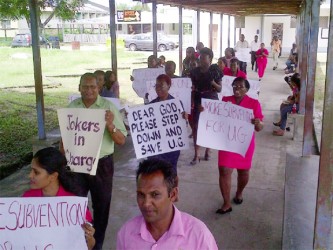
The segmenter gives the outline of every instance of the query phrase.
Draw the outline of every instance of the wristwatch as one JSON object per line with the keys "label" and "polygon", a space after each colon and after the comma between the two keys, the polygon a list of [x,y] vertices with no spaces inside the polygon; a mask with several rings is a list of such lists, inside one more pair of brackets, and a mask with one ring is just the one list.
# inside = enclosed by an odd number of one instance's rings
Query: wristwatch
{"label": "wristwatch", "polygon": [[112,134],[117,132],[117,129],[115,125],[112,131]]}

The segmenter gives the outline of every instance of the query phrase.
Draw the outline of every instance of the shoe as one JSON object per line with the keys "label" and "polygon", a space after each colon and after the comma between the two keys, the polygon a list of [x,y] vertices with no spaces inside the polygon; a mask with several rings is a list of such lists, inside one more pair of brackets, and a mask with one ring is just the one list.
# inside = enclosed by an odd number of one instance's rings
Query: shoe
{"label": "shoe", "polygon": [[280,129],[279,130],[275,130],[273,131],[273,135],[278,136],[283,136],[284,134],[284,130]]}
{"label": "shoe", "polygon": [[226,210],[218,209],[216,211],[217,214],[226,214],[232,212],[232,207],[230,207],[230,208]]}
{"label": "shoe", "polygon": [[242,198],[235,198],[237,197],[233,198],[234,203],[238,205],[242,204],[243,200]]}
{"label": "shoe", "polygon": [[190,165],[194,166],[195,164],[196,166],[197,162],[200,162],[200,158],[198,157],[194,157],[192,161],[191,160]]}
{"label": "shoe", "polygon": [[281,125],[280,122],[273,122],[274,127],[275,126],[279,126],[278,127]]}
{"label": "shoe", "polygon": [[273,67],[273,70],[276,70],[277,67]]}
{"label": "shoe", "polygon": [[286,131],[290,132],[290,127],[286,127]]}

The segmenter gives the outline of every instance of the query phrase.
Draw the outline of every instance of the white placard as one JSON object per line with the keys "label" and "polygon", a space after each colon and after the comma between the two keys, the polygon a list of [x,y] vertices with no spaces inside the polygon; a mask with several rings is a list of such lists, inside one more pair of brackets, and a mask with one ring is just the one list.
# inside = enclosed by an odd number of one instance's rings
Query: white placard
{"label": "white placard", "polygon": [[105,110],[101,109],[68,108],[58,110],[58,117],[62,140],[68,165],[73,172],[86,173],[92,175],[96,175],[97,166],[106,122],[105,121]]}
{"label": "white placard", "polygon": [[[232,82],[233,82],[236,77],[232,76],[224,76],[222,79],[222,90],[219,94],[218,92],[219,100],[222,100],[222,97],[225,96],[232,96],[233,94]],[[260,89],[260,81],[254,80],[249,80],[248,78],[248,80],[250,84],[250,88],[247,93],[248,96],[254,99],[257,99],[258,101]]]}
{"label": "white placard", "polygon": [[[171,79],[172,83],[171,86],[169,90],[169,94],[173,96],[176,99],[180,100],[182,103],[185,111],[189,114],[191,113],[191,92],[192,82],[190,78],[173,78]],[[149,94],[148,96],[148,100],[151,101],[157,97],[156,90],[155,92],[155,87],[156,81],[154,82],[147,82],[147,89]]]}
{"label": "white placard", "polygon": [[143,68],[141,69],[133,69],[132,75],[134,79],[132,86],[134,90],[137,94],[140,97],[144,98],[146,93],[148,93],[146,86],[147,82],[153,82],[155,85],[157,76],[162,75],[160,74],[165,74],[165,69],[163,68]]}
{"label": "white placard", "polygon": [[178,150],[187,149],[189,144],[186,125],[186,121],[182,117],[183,110],[179,100],[174,99],[160,102],[137,107],[129,108],[128,120],[130,125],[131,133],[137,159],[174,151]]}
{"label": "white placard", "polygon": [[[103,97],[101,97],[111,102],[115,105],[118,110],[122,109],[123,108],[120,102],[120,99],[119,98]],[[82,97],[81,96],[80,94],[71,94],[68,98],[69,103],[70,103],[75,100]]]}
{"label": "white placard", "polygon": [[81,226],[86,220],[86,212],[88,201],[86,197],[65,196],[67,197],[52,197],[30,198],[0,198],[0,249],[5,250],[25,249],[28,250],[42,250],[87,249],[87,245],[85,239],[83,230]]}
{"label": "white placard", "polygon": [[251,48],[237,48],[237,51],[235,53],[236,58],[240,61],[245,62],[249,62],[250,64],[251,60],[251,53],[250,55]]}
{"label": "white placard", "polygon": [[221,150],[237,153],[243,156],[246,154],[252,138],[254,130],[254,125],[250,122],[254,117],[253,110],[244,108],[229,102],[226,102],[208,99],[202,99],[202,104],[204,111],[200,113],[198,132],[197,144],[201,146]]}

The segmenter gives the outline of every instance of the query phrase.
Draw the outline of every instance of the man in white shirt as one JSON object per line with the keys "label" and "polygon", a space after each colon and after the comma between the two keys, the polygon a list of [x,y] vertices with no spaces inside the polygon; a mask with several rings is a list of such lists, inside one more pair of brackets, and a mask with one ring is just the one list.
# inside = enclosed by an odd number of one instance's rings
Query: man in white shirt
{"label": "man in white shirt", "polygon": [[[236,43],[235,48],[234,47],[235,51],[236,51],[241,48],[248,48],[250,47],[248,43],[245,39],[244,33],[240,35],[240,40]],[[246,75],[246,72],[247,62],[239,61],[239,66],[240,70],[244,72]]]}
{"label": "man in white shirt", "polygon": [[252,72],[254,68],[254,64],[255,66],[255,72],[257,72],[256,54],[256,53],[259,49],[260,47],[260,43],[258,41],[258,37],[256,34],[254,37],[254,41],[252,41],[250,46],[251,48],[251,58]]}

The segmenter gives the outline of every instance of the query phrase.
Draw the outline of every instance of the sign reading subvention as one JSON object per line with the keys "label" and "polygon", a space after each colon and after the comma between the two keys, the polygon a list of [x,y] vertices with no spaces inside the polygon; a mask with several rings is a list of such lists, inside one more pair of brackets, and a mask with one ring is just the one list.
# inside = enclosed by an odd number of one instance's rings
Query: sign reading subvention
{"label": "sign reading subvention", "polygon": [[118,22],[140,22],[141,20],[141,11],[133,10],[125,10],[121,11],[117,11],[117,18]]}

